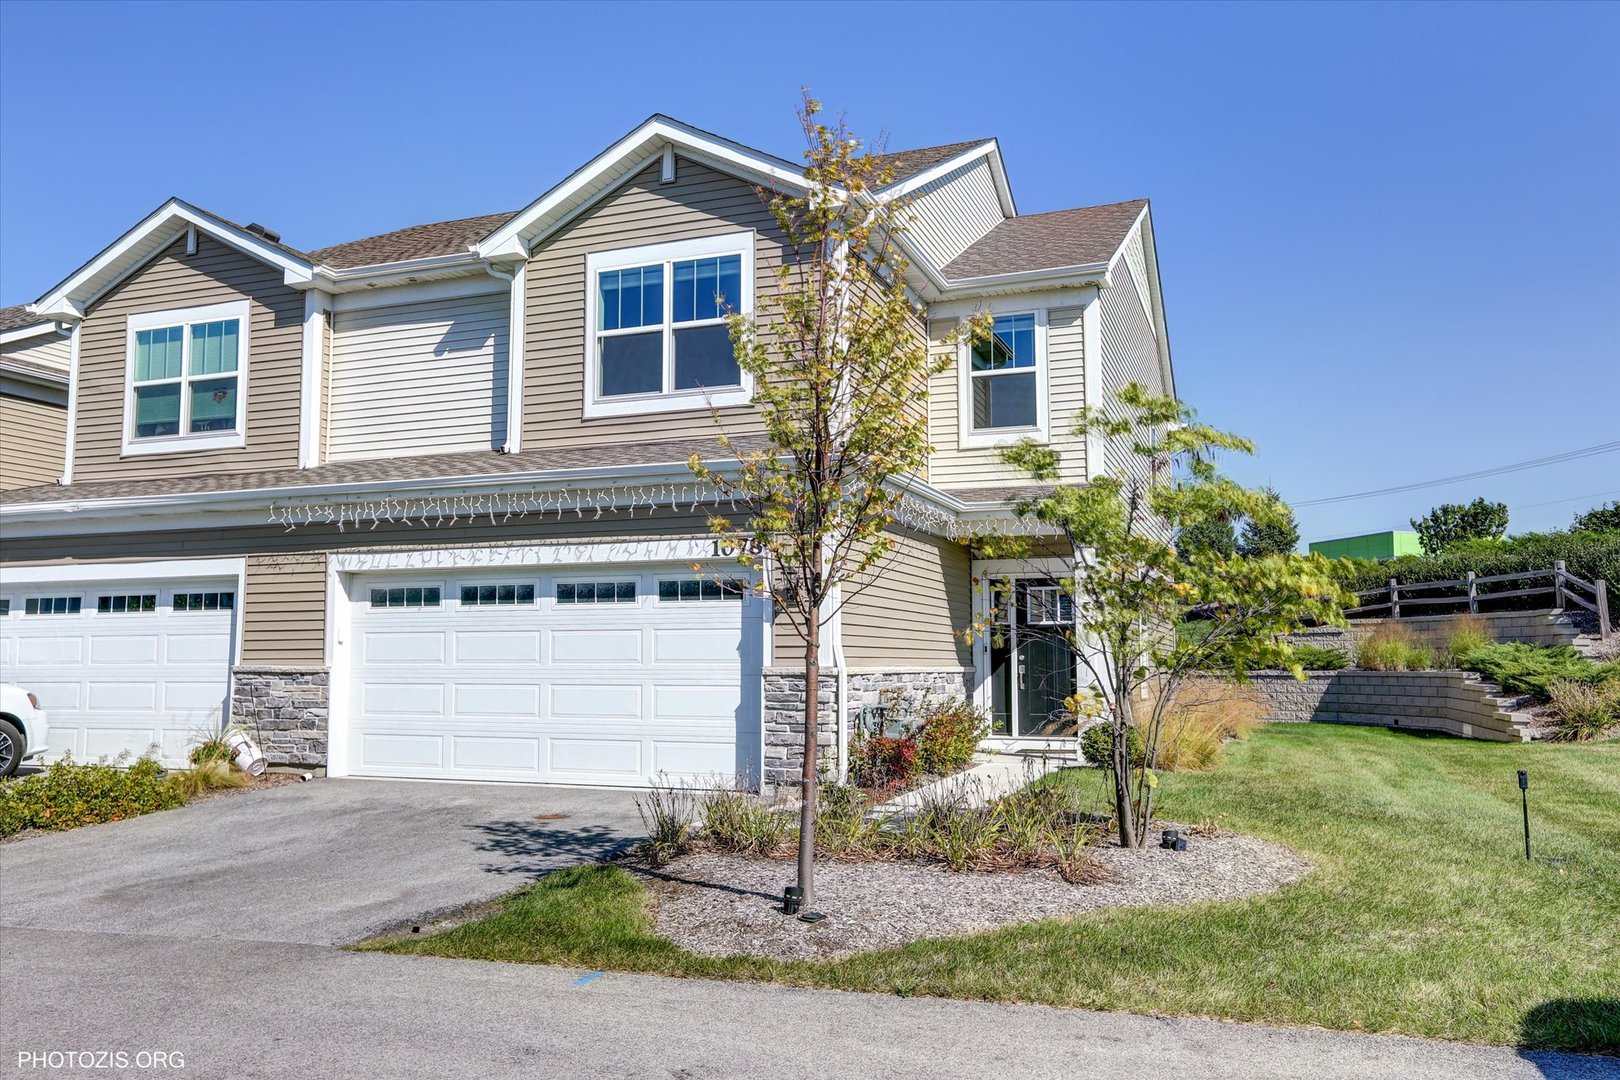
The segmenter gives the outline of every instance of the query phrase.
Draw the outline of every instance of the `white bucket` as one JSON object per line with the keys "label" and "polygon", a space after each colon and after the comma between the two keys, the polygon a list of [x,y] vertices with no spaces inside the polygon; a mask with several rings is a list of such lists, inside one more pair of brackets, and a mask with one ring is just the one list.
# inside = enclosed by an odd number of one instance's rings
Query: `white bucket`
{"label": "white bucket", "polygon": [[260,776],[266,771],[266,761],[261,751],[243,731],[233,731],[226,736],[226,744],[230,748],[234,764],[243,772],[252,776]]}

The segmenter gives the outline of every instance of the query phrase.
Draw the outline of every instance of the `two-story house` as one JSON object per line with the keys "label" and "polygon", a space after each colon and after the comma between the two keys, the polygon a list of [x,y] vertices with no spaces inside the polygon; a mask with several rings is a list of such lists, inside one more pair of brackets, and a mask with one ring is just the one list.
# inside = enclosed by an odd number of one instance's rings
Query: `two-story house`
{"label": "two-story house", "polygon": [[[34,689],[49,710],[55,748],[83,759],[158,746],[168,760],[227,716],[257,731],[273,761],[324,766],[332,775],[642,785],[659,776],[788,780],[795,771],[798,641],[765,600],[721,587],[713,576],[737,565],[706,531],[715,496],[695,483],[686,463],[693,451],[721,461],[711,401],[734,435],[758,426],[713,296],[738,297],[745,311],[774,289],[783,243],[760,191],[803,188],[796,164],[656,115],[519,211],[426,225],[306,252],[259,225],[241,226],[176,199],[164,204],[29,307],[33,317],[69,327],[68,445],[60,482],[0,495],[4,679]],[[1006,500],[1028,482],[998,462],[997,446],[1028,436],[1054,445],[1075,483],[1111,465],[1112,448],[1071,434],[1073,411],[1131,379],[1173,393],[1151,220],[1146,201],[1019,215],[994,139],[895,153],[892,195],[910,197],[916,219],[906,238],[921,333],[939,349],[959,320],[983,308],[995,315],[994,341],[954,351],[927,395],[932,452],[925,474],[908,481],[896,555],[829,620],[829,754],[842,754],[856,710],[886,688],[920,699],[966,694],[994,712],[997,744],[1046,738],[1076,677],[1074,659],[1049,631],[1073,613],[1043,576],[1068,564],[1000,566],[976,558],[970,538],[988,529],[1021,528]],[[963,641],[995,575],[1020,572],[1004,635]]]}

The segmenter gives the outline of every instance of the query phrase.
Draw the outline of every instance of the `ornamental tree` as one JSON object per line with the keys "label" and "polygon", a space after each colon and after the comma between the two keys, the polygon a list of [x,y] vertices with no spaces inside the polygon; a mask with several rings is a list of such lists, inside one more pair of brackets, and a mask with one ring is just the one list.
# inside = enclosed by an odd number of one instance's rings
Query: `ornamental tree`
{"label": "ornamental tree", "polygon": [[797,879],[807,910],[812,901],[818,757],[817,730],[822,622],[853,595],[895,543],[889,528],[903,494],[888,481],[920,472],[928,455],[926,399],[928,381],[949,359],[929,356],[918,312],[904,290],[906,261],[895,243],[909,214],[904,204],[875,195],[893,179],[881,156],[867,153],[842,122],[829,125],[820,120],[821,105],[807,95],[798,113],[807,145],[804,193],[764,193],[786,244],[774,294],[760,299],[754,313],[728,316],[737,362],[754,383],[754,404],[763,423],[763,445],[722,431],[719,441],[736,461],[710,468],[695,454],[689,464],[694,474],[734,501],[739,513],[711,515],[711,530],[746,566],[761,573],[760,587],[802,642],[804,675],[802,799]]}
{"label": "ornamental tree", "polygon": [[1508,525],[1508,509],[1505,503],[1486,501],[1482,496],[1467,504],[1442,504],[1423,517],[1410,519],[1410,525],[1416,531],[1425,554],[1437,555],[1465,541],[1480,539],[1500,539],[1505,535]]}
{"label": "ornamental tree", "polygon": [[[1154,767],[1168,711],[1184,681],[1219,660],[1231,664],[1240,679],[1257,667],[1287,668],[1304,677],[1282,635],[1312,623],[1341,623],[1348,596],[1335,580],[1329,560],[1286,552],[1247,556],[1203,548],[1179,553],[1170,538],[1221,520],[1248,519],[1266,526],[1276,525],[1288,509],[1272,492],[1245,488],[1217,471],[1218,453],[1253,453],[1249,440],[1198,423],[1191,408],[1132,383],[1119,391],[1114,409],[1089,407],[1074,418],[1073,432],[1126,443],[1135,466],[1076,485],[1060,483],[1058,452],[1027,440],[1003,451],[1002,457],[1041,485],[1055,485],[1048,494],[1018,501],[1016,509],[1062,534],[1075,556],[1061,586],[1073,597],[1077,623],[1068,634],[1089,688],[1076,694],[1069,705],[1080,721],[1093,717],[1111,727],[1114,814],[1121,846],[1142,847],[1146,839],[1156,781]],[[1015,558],[1032,551],[1029,537],[985,537],[979,542],[988,554]],[[1204,619],[1204,634],[1176,634],[1175,627],[1193,610]],[[1137,729],[1145,750],[1140,765],[1127,752],[1127,731]]]}
{"label": "ornamental tree", "polygon": [[1295,551],[1301,541],[1295,514],[1272,488],[1267,487],[1264,492],[1273,503],[1273,512],[1269,520],[1248,519],[1244,523],[1237,549],[1240,554],[1250,557],[1272,554],[1283,554]]}

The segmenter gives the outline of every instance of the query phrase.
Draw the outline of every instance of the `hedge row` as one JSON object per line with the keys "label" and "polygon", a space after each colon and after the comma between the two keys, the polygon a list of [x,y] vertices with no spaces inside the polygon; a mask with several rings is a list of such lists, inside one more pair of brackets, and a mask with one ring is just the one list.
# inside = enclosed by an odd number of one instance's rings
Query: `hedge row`
{"label": "hedge row", "polygon": [[[1606,581],[1611,618],[1620,619],[1620,532],[1582,532],[1531,533],[1499,541],[1473,541],[1436,556],[1410,555],[1383,562],[1347,559],[1347,587],[1356,591],[1384,587],[1392,577],[1403,583],[1461,579],[1471,570],[1479,577],[1552,568],[1554,560],[1564,560],[1568,573],[1592,583],[1601,577]],[[1484,610],[1525,610],[1548,607],[1548,596],[1531,596],[1489,603]],[[1478,589],[1483,598],[1490,590],[1507,591],[1542,584],[1522,581],[1491,584]],[[1466,589],[1454,588],[1422,593],[1425,598],[1466,594]],[[1435,607],[1435,614],[1450,613],[1455,608]]]}

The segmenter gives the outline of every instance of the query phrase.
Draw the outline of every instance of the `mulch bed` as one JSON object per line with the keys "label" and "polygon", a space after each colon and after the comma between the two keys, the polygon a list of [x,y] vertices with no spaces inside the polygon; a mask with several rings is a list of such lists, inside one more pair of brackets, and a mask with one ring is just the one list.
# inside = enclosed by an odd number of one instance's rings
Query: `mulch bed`
{"label": "mulch bed", "polygon": [[1289,849],[1252,837],[1230,834],[1213,837],[1192,837],[1187,852],[1100,846],[1094,852],[1103,872],[1094,884],[1070,884],[1053,871],[959,872],[916,862],[817,862],[815,907],[828,918],[812,925],[781,912],[782,887],[794,882],[794,862],[702,852],[684,856],[656,869],[630,859],[624,867],[640,877],[655,897],[656,931],[691,953],[712,956],[747,954],[815,961],[901,945],[920,939],[970,935],[1020,923],[1073,915],[1110,907],[1182,904],[1236,899],[1271,892],[1298,881],[1310,870],[1307,860]]}

